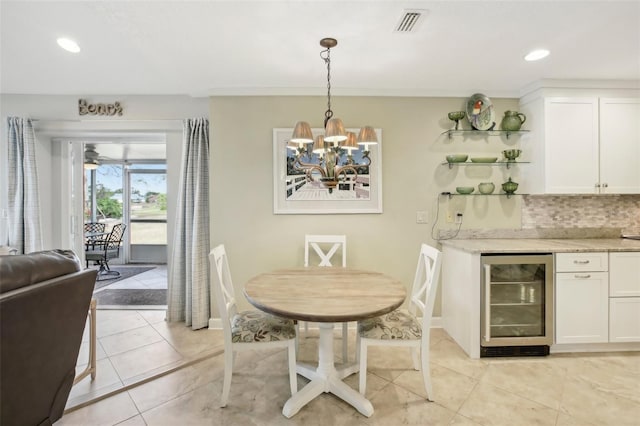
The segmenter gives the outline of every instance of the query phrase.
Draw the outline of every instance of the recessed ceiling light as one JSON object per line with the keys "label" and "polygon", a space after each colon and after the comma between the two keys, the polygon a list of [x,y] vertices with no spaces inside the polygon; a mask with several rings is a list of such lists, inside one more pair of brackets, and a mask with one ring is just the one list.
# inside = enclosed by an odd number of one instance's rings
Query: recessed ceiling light
{"label": "recessed ceiling light", "polygon": [[58,38],[57,41],[58,45],[69,52],[76,53],[80,52],[80,48],[78,44],[74,41],[70,39],[66,38]]}
{"label": "recessed ceiling light", "polygon": [[550,53],[548,50],[544,49],[539,49],[530,52],[523,58],[527,61],[536,61],[544,58],[548,56]]}

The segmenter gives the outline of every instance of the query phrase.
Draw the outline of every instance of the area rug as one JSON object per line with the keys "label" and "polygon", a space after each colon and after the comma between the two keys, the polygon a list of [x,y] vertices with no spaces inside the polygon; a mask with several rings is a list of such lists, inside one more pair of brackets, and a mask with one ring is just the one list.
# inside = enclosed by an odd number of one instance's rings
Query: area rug
{"label": "area rug", "polygon": [[112,266],[109,268],[113,271],[121,272],[119,276],[103,275],[98,275],[96,281],[95,285],[94,290],[104,287],[119,281],[139,274],[153,269],[156,267],[154,266],[146,267],[124,266]]}
{"label": "area rug", "polygon": [[97,300],[98,308],[102,305],[167,305],[166,289],[107,289],[92,295]]}

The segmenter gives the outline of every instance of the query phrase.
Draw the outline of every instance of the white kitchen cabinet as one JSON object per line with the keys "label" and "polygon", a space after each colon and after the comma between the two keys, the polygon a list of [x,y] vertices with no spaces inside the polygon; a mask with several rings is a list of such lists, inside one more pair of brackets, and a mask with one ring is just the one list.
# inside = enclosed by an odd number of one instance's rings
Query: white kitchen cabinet
{"label": "white kitchen cabinet", "polygon": [[598,119],[598,98],[547,98],[544,111],[545,116],[544,141],[545,146],[544,167],[545,193],[597,193],[599,152],[598,137],[599,132]]}
{"label": "white kitchen cabinet", "polygon": [[609,259],[610,289],[609,297],[640,297],[640,252],[609,252]]}
{"label": "white kitchen cabinet", "polygon": [[606,252],[596,253],[556,253],[556,262],[555,287],[556,291],[555,308],[555,316],[556,320],[555,329],[556,343],[603,343],[609,341],[609,289],[608,256]]}
{"label": "white kitchen cabinet", "polygon": [[520,111],[526,114],[532,142],[528,151],[531,164],[523,178],[523,182],[530,182],[525,191],[534,194],[640,194],[640,91],[635,87],[623,84],[594,83],[586,87],[579,87],[580,82],[544,82],[545,86],[535,88],[520,99]]}
{"label": "white kitchen cabinet", "polygon": [[640,100],[625,98],[601,98],[599,104],[599,123],[600,132],[599,155],[600,189],[602,193],[640,193]]}
{"label": "white kitchen cabinet", "polygon": [[545,102],[545,177],[547,193],[640,193],[640,100],[631,98],[547,98]]}
{"label": "white kitchen cabinet", "polygon": [[[640,351],[640,295],[635,292],[640,292],[640,241],[626,240],[623,245],[634,252],[620,252],[621,241],[604,239],[599,243],[593,239],[586,245],[583,239],[568,239],[560,246],[558,240],[532,239],[513,239],[507,243],[500,239],[482,239],[474,240],[452,239],[442,241],[443,260],[441,273],[442,281],[442,326],[451,338],[472,358],[480,358],[482,326],[483,287],[483,257],[509,253],[515,255],[527,253],[554,253],[554,278],[553,305],[554,343],[550,349],[552,353],[595,351]],[[587,245],[599,248],[597,252],[583,251]],[[520,293],[521,300],[528,295]]]}
{"label": "white kitchen cabinet", "polygon": [[556,273],[556,343],[640,342],[640,252],[587,252],[585,253],[557,253],[555,261]]}
{"label": "white kitchen cabinet", "polygon": [[610,310],[609,339],[610,342],[640,342],[640,297],[621,297],[619,298],[610,298]]}
{"label": "white kitchen cabinet", "polygon": [[609,257],[609,274],[610,278],[609,295],[609,342],[640,342],[640,252],[610,252]]}

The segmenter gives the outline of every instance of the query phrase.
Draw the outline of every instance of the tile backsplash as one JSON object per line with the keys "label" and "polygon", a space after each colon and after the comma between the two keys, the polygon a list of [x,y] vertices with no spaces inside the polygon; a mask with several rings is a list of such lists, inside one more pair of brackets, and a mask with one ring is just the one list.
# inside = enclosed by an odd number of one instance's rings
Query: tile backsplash
{"label": "tile backsplash", "polygon": [[626,233],[640,233],[640,195],[533,195],[523,196],[522,213],[522,229],[547,228],[619,228]]}

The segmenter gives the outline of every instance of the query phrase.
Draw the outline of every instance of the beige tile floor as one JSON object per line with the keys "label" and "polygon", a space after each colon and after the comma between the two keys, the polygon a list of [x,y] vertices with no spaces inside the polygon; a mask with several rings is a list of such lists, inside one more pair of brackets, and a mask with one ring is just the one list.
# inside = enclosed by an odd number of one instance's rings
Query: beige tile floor
{"label": "beige tile floor", "polygon": [[[72,387],[67,408],[73,407],[95,398],[149,378],[213,353],[218,353],[222,350],[221,331],[203,330],[193,331],[182,323],[166,323],[164,310],[98,310],[97,315],[97,370],[96,379],[92,381],[89,376]],[[77,372],[84,370],[88,361],[89,336],[86,330],[78,359]]]}
{"label": "beige tile floor", "polygon": [[[174,372],[93,404],[67,413],[56,425],[376,425],[498,425],[611,426],[640,425],[640,353],[614,353],[566,354],[537,358],[499,358],[470,360],[442,329],[433,329],[431,344],[431,367],[435,397],[434,403],[426,401],[420,372],[411,369],[412,362],[408,351],[384,347],[370,348],[367,395],[376,410],[371,418],[365,418],[348,405],[330,394],[325,394],[310,403],[291,419],[283,418],[281,411],[289,393],[285,351],[278,350],[242,353],[238,355],[231,388],[230,402],[226,408],[219,407],[224,364],[221,356],[212,356]],[[177,347],[168,348],[176,339],[187,343],[188,348],[214,347],[221,337],[219,333],[206,330],[194,332],[164,323],[158,313],[139,312],[112,312],[122,316],[118,324],[137,324],[141,326],[118,331],[123,333],[149,326],[164,339],[144,337],[149,342],[143,355],[173,362],[174,352],[183,355]],[[311,331],[310,337],[301,339],[298,359],[305,361],[315,360],[318,335]],[[345,381],[356,389],[358,377],[357,373]],[[104,351],[119,344],[114,340],[102,345]],[[126,375],[139,373],[132,367],[128,368]],[[299,388],[307,382],[299,376]],[[124,357],[112,363],[114,369]],[[340,348],[337,332],[336,348]]]}
{"label": "beige tile floor", "polygon": [[[68,409],[148,379],[222,350],[221,331],[205,330],[193,331],[184,325],[164,322],[166,306],[141,307],[121,306],[110,306],[108,310],[99,307],[97,313],[97,376],[93,381],[88,377],[73,386],[67,405]],[[161,265],[152,270],[112,284],[99,290],[118,288],[166,288],[166,266]],[[86,326],[76,368],[78,372],[85,370],[89,357],[89,327]]]}

